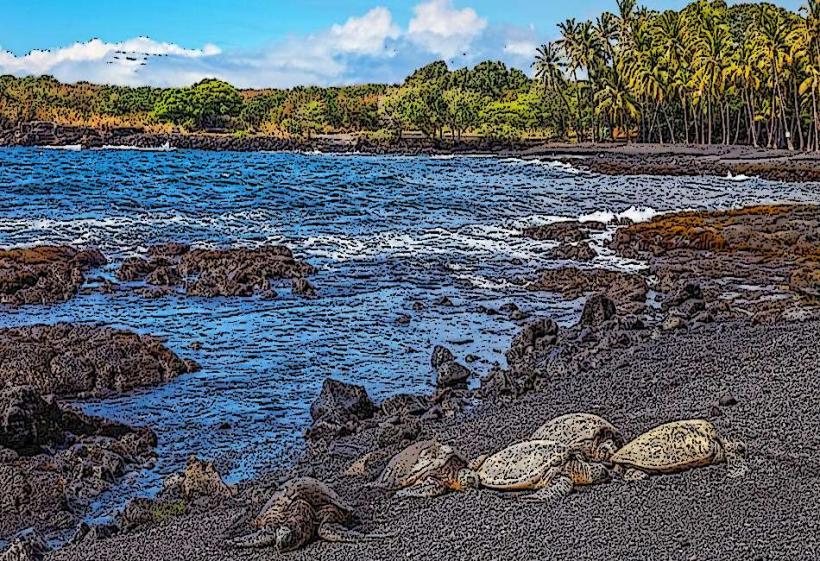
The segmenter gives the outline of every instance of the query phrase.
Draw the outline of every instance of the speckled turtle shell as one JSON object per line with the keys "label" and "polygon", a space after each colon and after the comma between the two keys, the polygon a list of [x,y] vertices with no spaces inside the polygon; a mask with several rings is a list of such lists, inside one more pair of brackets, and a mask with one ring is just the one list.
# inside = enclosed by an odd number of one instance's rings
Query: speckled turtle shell
{"label": "speckled turtle shell", "polygon": [[551,468],[556,470],[565,464],[569,457],[570,449],[564,443],[548,440],[531,440],[513,445],[487,458],[482,464],[477,471],[481,484],[485,487],[492,489],[513,491],[535,489],[544,484],[547,473]]}
{"label": "speckled turtle shell", "polygon": [[581,450],[591,460],[604,460],[609,458],[598,458],[597,446],[607,440],[611,440],[615,448],[623,446],[623,438],[619,430],[606,420],[597,415],[585,413],[572,413],[557,417],[545,423],[532,434],[531,440],[551,440],[563,443],[572,448]]}
{"label": "speckled turtle shell", "polygon": [[652,429],[641,435],[621,448],[611,459],[614,464],[637,469],[650,473],[673,473],[717,463],[724,459],[724,452],[721,437],[713,424],[704,420],[686,420],[665,424]]}
{"label": "speckled turtle shell", "polygon": [[379,485],[395,490],[406,488],[429,477],[434,477],[450,463],[454,461],[459,462],[462,468],[466,463],[452,447],[440,443],[434,440],[428,440],[415,443],[404,449],[391,459],[379,478]]}
{"label": "speckled turtle shell", "polygon": [[310,506],[314,513],[322,513],[323,517],[338,523],[344,523],[352,517],[352,510],[338,495],[335,491],[321,481],[311,478],[299,478],[288,481],[270,497],[253,524],[257,528],[275,528],[284,524],[292,515],[292,508],[295,503],[299,502]]}

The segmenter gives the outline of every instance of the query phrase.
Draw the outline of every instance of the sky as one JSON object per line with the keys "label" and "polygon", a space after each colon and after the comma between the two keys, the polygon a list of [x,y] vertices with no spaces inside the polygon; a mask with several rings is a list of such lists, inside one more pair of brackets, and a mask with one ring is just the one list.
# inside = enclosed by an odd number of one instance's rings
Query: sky
{"label": "sky", "polygon": [[[243,88],[288,87],[299,85],[340,85],[371,82],[398,83],[415,68],[443,58],[453,69],[491,58],[528,71],[537,45],[557,38],[556,24],[570,17],[589,20],[606,10],[615,10],[615,0],[414,0],[408,1],[388,0],[139,0],[0,0],[0,74],[29,75],[50,74],[65,82],[85,81],[123,85],[185,86],[207,77],[221,78]],[[645,0],[644,4],[653,9],[682,8],[687,0]],[[796,10],[804,0],[776,0],[779,5]]]}

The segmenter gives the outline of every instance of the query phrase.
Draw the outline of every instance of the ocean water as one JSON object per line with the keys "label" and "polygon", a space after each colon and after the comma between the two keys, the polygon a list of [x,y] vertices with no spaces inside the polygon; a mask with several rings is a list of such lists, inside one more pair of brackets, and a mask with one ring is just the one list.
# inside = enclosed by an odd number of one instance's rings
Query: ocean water
{"label": "ocean water", "polygon": [[[164,337],[173,350],[202,364],[202,370],[158,387],[108,399],[79,403],[86,412],[157,430],[159,460],[155,469],[134,475],[97,503],[96,515],[104,515],[131,495],[155,493],[163,476],[180,468],[190,453],[215,460],[231,482],[272,470],[284,450],[300,446],[302,431],[310,425],[308,409],[327,376],[363,385],[376,401],[400,392],[431,392],[430,352],[435,344],[446,344],[462,359],[470,353],[481,358],[473,367],[480,375],[499,361],[521,324],[479,310],[513,302],[534,316],[550,316],[565,324],[576,321],[582,302],[525,290],[520,281],[539,269],[561,265],[549,256],[552,243],[527,240],[519,235],[524,226],[572,218],[607,220],[619,215],[643,221],[660,212],[685,209],[721,209],[757,203],[819,200],[820,184],[780,184],[753,178],[606,177],[583,172],[563,163],[482,157],[419,157],[262,153],[85,151],[73,152],[0,148],[0,247],[51,243],[98,246],[113,262],[99,274],[110,276],[123,257],[142,253],[152,244],[178,240],[209,247],[285,243],[320,271],[311,281],[320,293],[315,301],[295,297],[284,287],[276,300],[170,296],[150,301],[132,292],[82,295],[62,305],[0,309],[0,326],[67,321],[96,321]],[[601,245],[594,266],[640,268],[641,264],[616,258]],[[453,300],[453,307],[434,304],[443,295]],[[409,325],[395,322],[402,313],[411,316]],[[189,349],[191,342],[203,343],[200,352]]]}

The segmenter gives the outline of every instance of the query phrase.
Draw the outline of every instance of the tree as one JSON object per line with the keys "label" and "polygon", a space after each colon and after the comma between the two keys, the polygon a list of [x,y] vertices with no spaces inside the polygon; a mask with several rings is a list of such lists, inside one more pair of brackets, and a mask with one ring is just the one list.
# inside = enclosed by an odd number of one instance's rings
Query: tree
{"label": "tree", "polygon": [[446,105],[447,114],[446,119],[447,125],[450,129],[453,139],[460,141],[464,132],[478,125],[481,108],[484,103],[484,98],[475,92],[470,92],[458,89],[450,89],[443,92],[443,100]]}
{"label": "tree", "polygon": [[242,99],[237,90],[229,84],[218,80],[204,80],[189,88],[167,90],[155,105],[152,114],[155,119],[161,122],[169,122],[190,129],[198,129],[210,127],[221,127],[226,125],[229,119],[239,115],[243,104]]}

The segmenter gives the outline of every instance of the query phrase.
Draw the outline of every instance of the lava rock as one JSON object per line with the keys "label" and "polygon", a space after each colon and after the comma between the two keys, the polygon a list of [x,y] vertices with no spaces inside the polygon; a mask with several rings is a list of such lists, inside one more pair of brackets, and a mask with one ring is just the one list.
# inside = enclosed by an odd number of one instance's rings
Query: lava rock
{"label": "lava rock", "polygon": [[616,317],[617,311],[615,303],[604,294],[596,294],[588,298],[584,306],[580,322],[580,326],[591,327],[597,327],[604,323]]}

